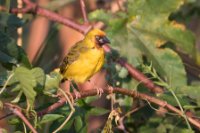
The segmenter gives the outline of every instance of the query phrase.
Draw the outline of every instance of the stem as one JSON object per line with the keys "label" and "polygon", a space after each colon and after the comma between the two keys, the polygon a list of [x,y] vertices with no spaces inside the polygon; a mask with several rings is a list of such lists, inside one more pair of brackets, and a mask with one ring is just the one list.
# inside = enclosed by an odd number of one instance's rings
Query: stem
{"label": "stem", "polygon": [[12,77],[13,77],[14,73],[12,73],[8,78],[5,83],[0,92],[0,94],[5,90],[7,85]]}
{"label": "stem", "polygon": [[[64,95],[64,98],[66,98],[66,105],[68,101],[71,110],[70,113],[63,123],[54,131],[52,132],[55,133],[56,133],[62,129],[66,124],[72,116],[75,111],[74,107],[73,107],[72,103],[69,98],[63,90],[59,88],[58,90]],[[71,95],[70,93],[68,94],[68,91],[67,93],[68,95]]]}
{"label": "stem", "polygon": [[25,116],[22,114],[21,110],[18,106],[8,103],[4,103],[4,106],[8,108],[10,110],[17,116],[20,118],[21,118],[21,119],[30,129],[33,133],[37,133],[36,129],[32,126]]}
{"label": "stem", "polygon": [[175,99],[182,113],[182,117],[183,116],[185,120],[189,130],[192,130],[191,126],[185,113],[179,100],[176,95],[172,89],[169,89],[170,93],[171,92]]}

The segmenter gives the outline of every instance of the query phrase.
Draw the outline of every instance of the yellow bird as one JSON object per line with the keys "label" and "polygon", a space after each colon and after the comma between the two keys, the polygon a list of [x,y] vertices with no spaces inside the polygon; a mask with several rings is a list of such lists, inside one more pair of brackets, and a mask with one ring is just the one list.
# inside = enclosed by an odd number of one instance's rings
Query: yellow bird
{"label": "yellow bird", "polygon": [[106,36],[105,32],[102,31],[98,29],[93,29],[87,33],[84,39],[79,42],[78,42],[70,49],[68,54],[67,55],[64,59],[60,67],[60,72],[63,76],[63,80],[66,80],[73,81],[76,83],[83,83],[87,81],[96,73],[101,69],[104,63],[104,51],[102,47],[105,44],[110,42]]}

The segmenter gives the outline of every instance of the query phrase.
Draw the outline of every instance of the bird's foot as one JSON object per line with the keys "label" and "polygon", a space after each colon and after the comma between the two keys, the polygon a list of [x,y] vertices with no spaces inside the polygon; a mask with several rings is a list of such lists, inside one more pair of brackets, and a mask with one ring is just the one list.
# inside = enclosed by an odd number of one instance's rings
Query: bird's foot
{"label": "bird's foot", "polygon": [[104,92],[102,88],[97,87],[96,86],[97,94],[100,98],[103,92]]}
{"label": "bird's foot", "polygon": [[80,92],[79,92],[75,89],[73,89],[73,92],[75,96],[75,100],[79,99],[80,97],[81,99],[81,95]]}

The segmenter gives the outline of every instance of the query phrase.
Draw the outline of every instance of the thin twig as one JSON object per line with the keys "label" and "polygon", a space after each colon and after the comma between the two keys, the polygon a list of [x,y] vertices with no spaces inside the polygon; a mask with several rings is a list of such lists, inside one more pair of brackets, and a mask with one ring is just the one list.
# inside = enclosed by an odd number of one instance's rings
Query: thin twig
{"label": "thin twig", "polygon": [[133,109],[122,116],[119,121],[119,125],[116,127],[121,130],[125,133],[127,133],[129,132],[125,129],[124,122],[125,117],[127,117],[133,113],[144,107],[145,105],[138,107]]}
{"label": "thin twig", "polygon": [[124,11],[125,11],[124,7],[122,7],[121,2],[120,0],[117,0],[117,3],[119,10]]}
{"label": "thin twig", "polygon": [[187,117],[185,113],[179,100],[176,95],[172,89],[169,89],[169,90],[174,97],[182,113],[182,117],[183,116],[185,120],[189,130],[193,130],[192,129],[189,122]]}
{"label": "thin twig", "polygon": [[145,106],[147,106],[145,105],[147,104],[143,105],[139,107],[133,109],[125,114],[122,118],[125,119],[123,118],[127,117],[133,113],[134,113]]}
{"label": "thin twig", "polygon": [[0,121],[1,120],[8,117],[13,115],[13,113],[8,113],[10,114],[7,114],[3,116],[0,117]]}
{"label": "thin twig", "polygon": [[[53,132],[53,133],[57,133],[59,131],[64,127],[71,117],[75,111],[74,106],[73,108],[72,101],[70,99],[62,89],[59,89],[59,90],[64,96],[65,99],[66,97],[66,103],[67,105],[67,101],[69,105],[71,110],[70,113],[64,122],[54,131]],[[67,94],[70,96],[72,95],[68,92]]]}
{"label": "thin twig", "polygon": [[9,76],[4,85],[0,91],[0,94],[5,90],[7,85],[12,77],[13,77],[14,73],[13,73],[10,75]]}
{"label": "thin twig", "polygon": [[89,23],[86,10],[85,5],[85,4],[84,0],[79,0],[81,8],[82,16],[83,16],[84,24],[88,24]]}
{"label": "thin twig", "polygon": [[37,133],[36,129],[35,129],[27,119],[22,113],[21,108],[15,105],[8,103],[4,103],[4,106],[10,110],[24,122],[30,129],[33,133]]}

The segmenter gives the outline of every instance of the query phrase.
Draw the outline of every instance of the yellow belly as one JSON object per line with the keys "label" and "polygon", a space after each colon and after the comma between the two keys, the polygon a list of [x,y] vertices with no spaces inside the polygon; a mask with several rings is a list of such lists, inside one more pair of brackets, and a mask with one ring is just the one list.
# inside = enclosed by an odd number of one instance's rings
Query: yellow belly
{"label": "yellow belly", "polygon": [[77,83],[83,83],[87,81],[92,76],[102,68],[104,61],[104,53],[103,49],[92,49],[80,54],[79,58],[71,64],[67,66],[66,70],[64,74],[64,76],[66,79],[75,81]]}

